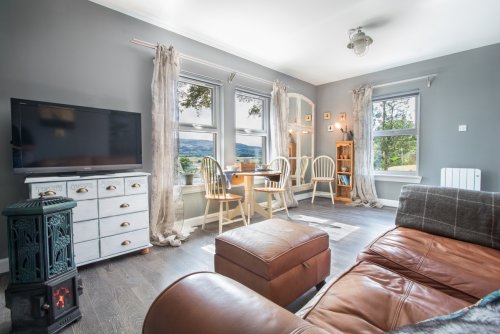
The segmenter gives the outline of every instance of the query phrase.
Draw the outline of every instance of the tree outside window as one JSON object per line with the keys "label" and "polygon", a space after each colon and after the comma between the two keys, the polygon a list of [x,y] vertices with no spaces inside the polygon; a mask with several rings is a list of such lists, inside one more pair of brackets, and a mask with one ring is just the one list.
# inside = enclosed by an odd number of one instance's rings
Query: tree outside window
{"label": "tree outside window", "polygon": [[417,145],[418,135],[417,128],[418,94],[400,96],[373,100],[372,107],[373,155],[373,167],[376,172],[395,174],[416,174],[418,163]]}

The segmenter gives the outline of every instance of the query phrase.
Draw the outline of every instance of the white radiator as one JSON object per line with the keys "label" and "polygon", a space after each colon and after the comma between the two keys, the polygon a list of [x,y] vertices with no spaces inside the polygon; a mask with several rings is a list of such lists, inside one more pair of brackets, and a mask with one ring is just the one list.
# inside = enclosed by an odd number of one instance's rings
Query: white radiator
{"label": "white radiator", "polygon": [[441,168],[441,186],[456,188],[474,190],[480,190],[481,184],[481,169],[465,168]]}

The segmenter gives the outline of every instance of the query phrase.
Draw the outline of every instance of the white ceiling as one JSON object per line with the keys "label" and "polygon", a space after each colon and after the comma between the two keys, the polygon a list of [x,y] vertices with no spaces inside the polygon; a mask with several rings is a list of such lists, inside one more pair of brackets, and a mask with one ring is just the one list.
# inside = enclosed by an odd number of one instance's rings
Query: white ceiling
{"label": "white ceiling", "polygon": [[[102,5],[236,55],[316,85],[322,84],[415,62],[500,42],[500,0],[273,0],[254,0],[250,1],[222,0],[90,0]],[[366,56],[358,57],[346,48],[348,41],[348,29],[364,25],[366,33],[375,40]]]}

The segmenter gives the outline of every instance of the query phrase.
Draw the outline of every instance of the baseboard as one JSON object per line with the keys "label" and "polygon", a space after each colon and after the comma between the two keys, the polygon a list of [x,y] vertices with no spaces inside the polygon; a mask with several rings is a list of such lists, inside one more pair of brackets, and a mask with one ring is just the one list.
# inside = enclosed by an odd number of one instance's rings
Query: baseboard
{"label": "baseboard", "polygon": [[8,258],[3,258],[1,259],[0,260],[0,273],[4,273],[9,272],[9,262]]}
{"label": "baseboard", "polygon": [[385,206],[392,207],[398,208],[397,207],[399,206],[399,202],[398,200],[380,199],[379,197],[378,201]]}
{"label": "baseboard", "polygon": [[[193,218],[184,219],[184,228],[188,227],[192,227],[201,226],[203,222],[204,216],[202,215],[203,216],[191,217]],[[207,223],[218,221],[218,212],[214,213],[212,213],[207,215]]]}

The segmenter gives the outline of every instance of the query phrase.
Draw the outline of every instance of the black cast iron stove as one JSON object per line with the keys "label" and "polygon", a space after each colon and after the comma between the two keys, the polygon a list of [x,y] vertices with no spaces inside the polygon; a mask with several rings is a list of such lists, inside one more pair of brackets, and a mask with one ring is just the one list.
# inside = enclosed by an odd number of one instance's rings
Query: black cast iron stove
{"label": "black cast iron stove", "polygon": [[73,253],[72,208],[76,206],[76,202],[69,198],[59,197],[42,197],[38,199],[32,199],[13,204],[3,211],[3,215],[8,217],[8,233],[10,276],[9,284],[5,293],[6,305],[11,311],[12,333],[55,333],[74,321],[81,318],[79,307],[79,296],[82,292],[81,281],[78,276]]}

